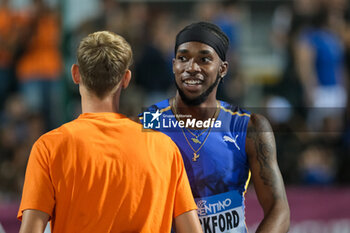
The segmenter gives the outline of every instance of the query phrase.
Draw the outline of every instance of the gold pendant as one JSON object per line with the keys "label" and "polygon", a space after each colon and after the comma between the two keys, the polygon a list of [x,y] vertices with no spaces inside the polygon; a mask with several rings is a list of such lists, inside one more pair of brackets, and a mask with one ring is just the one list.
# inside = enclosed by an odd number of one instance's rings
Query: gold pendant
{"label": "gold pendant", "polygon": [[195,143],[201,144],[201,142],[196,138],[191,138],[191,140]]}
{"label": "gold pendant", "polygon": [[192,161],[196,162],[200,155],[195,153],[194,151]]}

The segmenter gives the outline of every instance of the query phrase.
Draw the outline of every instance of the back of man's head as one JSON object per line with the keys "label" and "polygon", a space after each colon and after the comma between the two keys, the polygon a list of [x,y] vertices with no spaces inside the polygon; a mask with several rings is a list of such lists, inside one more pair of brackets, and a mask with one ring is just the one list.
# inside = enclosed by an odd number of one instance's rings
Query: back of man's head
{"label": "back of man's head", "polygon": [[114,89],[116,88],[131,64],[132,60],[132,51],[128,42],[122,37],[114,33],[106,31],[101,31],[90,34],[81,41],[77,51],[77,60],[83,84],[85,85],[88,90],[96,94],[96,96],[102,99]]}

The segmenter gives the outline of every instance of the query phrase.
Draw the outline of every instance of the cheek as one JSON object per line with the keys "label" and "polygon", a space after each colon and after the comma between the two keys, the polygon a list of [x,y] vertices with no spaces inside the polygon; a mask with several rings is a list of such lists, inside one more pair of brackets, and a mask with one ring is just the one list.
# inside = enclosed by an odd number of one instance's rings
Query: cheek
{"label": "cheek", "polygon": [[176,80],[180,79],[181,73],[182,73],[180,67],[181,66],[175,65],[173,67],[173,74],[174,74],[173,78]]}
{"label": "cheek", "polygon": [[181,72],[182,68],[182,65],[178,63],[175,63],[173,67],[174,74],[175,73],[177,73]]}
{"label": "cheek", "polygon": [[207,73],[216,77],[219,72],[219,68],[215,66],[211,67],[208,67],[207,72]]}
{"label": "cheek", "polygon": [[178,77],[183,73],[184,73],[184,71],[183,66],[179,65],[174,65],[173,70],[173,72],[175,76],[175,78]]}

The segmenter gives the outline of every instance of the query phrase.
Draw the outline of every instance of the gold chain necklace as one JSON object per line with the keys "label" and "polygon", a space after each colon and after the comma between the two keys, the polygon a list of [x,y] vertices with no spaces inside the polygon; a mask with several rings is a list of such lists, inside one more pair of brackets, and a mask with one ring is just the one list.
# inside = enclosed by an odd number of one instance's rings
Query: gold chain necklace
{"label": "gold chain necklace", "polygon": [[193,137],[194,135],[194,139],[192,136],[191,140],[195,143],[201,144],[201,142],[198,138],[208,130],[210,128],[208,128],[204,130],[202,130],[202,132],[198,135],[196,135],[188,129],[186,128],[185,128]]}
{"label": "gold chain necklace", "polygon": [[[200,155],[198,152],[200,151],[200,150],[204,145],[209,136],[210,133],[212,129],[211,125],[209,128],[204,130],[201,134],[197,136],[195,135],[190,131],[186,128],[184,128],[194,136],[197,138],[195,139],[199,141],[200,140],[196,139],[209,129],[208,133],[200,147],[196,150],[193,148],[188,139],[184,131],[181,126],[180,128],[187,143],[192,150],[193,152],[193,156],[192,161],[195,162],[196,162]],[[175,97],[172,102],[173,110],[174,108],[175,118],[177,115],[175,103]],[[213,117],[216,117],[219,109],[219,103],[217,100],[217,107],[215,112],[214,113]],[[190,138],[192,139],[193,142],[194,140],[194,138]]]}

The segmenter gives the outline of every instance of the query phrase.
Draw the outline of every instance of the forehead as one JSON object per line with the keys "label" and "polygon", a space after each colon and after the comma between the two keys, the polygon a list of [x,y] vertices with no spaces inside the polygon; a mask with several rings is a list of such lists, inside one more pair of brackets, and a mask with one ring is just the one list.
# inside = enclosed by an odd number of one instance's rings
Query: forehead
{"label": "forehead", "polygon": [[217,55],[215,50],[210,46],[204,43],[192,41],[191,42],[187,42],[180,45],[179,46],[177,50],[177,53],[205,53],[210,54]]}

